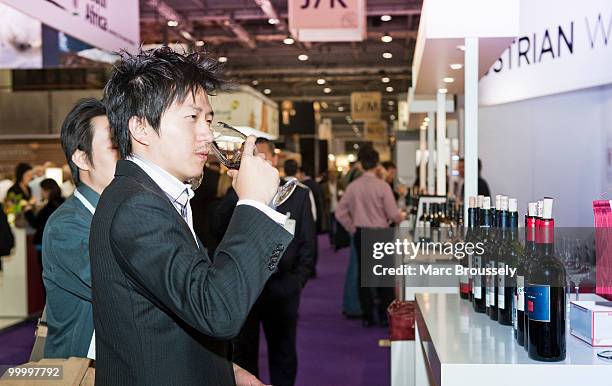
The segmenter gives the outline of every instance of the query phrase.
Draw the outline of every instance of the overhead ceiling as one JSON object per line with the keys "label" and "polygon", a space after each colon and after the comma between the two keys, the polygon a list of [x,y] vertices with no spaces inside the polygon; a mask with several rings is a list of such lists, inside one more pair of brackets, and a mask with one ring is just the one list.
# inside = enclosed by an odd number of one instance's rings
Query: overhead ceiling
{"label": "overhead ceiling", "polygon": [[[261,91],[268,89],[272,92],[268,96],[278,102],[283,100],[326,101],[329,108],[322,110],[322,118],[332,118],[335,136],[354,136],[353,125],[348,123],[346,117],[350,110],[350,93],[354,91],[381,91],[383,95],[383,119],[390,120],[392,115],[397,116],[396,107],[387,105],[388,100],[397,100],[398,93],[406,93],[411,82],[411,66],[422,4],[422,0],[367,0],[367,41],[348,43],[297,43],[285,45],[282,40],[288,37],[287,1],[273,0],[141,0],[141,38],[144,44],[159,43],[187,43],[195,46],[203,42],[203,48],[218,56],[227,56],[226,71],[237,83],[248,84]],[[275,25],[269,24],[270,10],[265,3],[271,4],[281,23]],[[393,38],[392,42],[384,43],[380,38],[387,33]],[[381,15],[391,15],[392,19],[386,22],[380,20]],[[388,60],[382,57],[383,52],[389,52],[394,56]],[[308,61],[297,60],[300,54],[308,54]],[[319,77],[327,80],[323,86],[316,83]],[[168,26],[169,19],[179,23],[174,27]],[[382,83],[381,77],[390,77],[390,83]],[[332,91],[327,94],[322,90],[328,86]],[[392,92],[385,91],[388,86],[393,88]],[[339,106],[343,107],[343,112],[338,111]]]}

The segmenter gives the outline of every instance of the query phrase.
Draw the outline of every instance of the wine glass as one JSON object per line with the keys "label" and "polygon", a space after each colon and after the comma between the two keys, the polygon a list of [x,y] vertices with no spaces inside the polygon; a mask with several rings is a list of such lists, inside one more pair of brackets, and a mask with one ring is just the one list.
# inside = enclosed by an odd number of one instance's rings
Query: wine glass
{"label": "wine glass", "polygon": [[[214,140],[211,147],[212,151],[219,161],[229,169],[239,170],[241,158],[243,151],[243,146],[247,136],[235,128],[223,122],[217,122],[211,126],[213,134]],[[294,177],[289,177],[285,179],[284,184],[280,186],[270,204],[271,207],[275,209],[288,199],[294,191],[297,186],[298,180]]]}

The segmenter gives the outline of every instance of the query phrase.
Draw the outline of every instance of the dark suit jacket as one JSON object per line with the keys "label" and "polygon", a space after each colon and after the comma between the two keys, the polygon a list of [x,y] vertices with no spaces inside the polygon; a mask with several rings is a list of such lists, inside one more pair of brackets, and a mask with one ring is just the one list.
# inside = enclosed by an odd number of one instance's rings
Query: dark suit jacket
{"label": "dark suit jacket", "polygon": [[[278,267],[278,272],[273,275],[266,285],[265,291],[271,291],[278,295],[297,295],[309,278],[314,268],[316,248],[316,239],[315,224],[313,220],[308,187],[298,186],[290,197],[276,209],[279,213],[286,214],[290,211],[290,217],[296,221],[296,226],[293,240],[289,244]],[[213,214],[214,218],[219,220],[210,225],[219,239],[223,238],[229,224],[222,219],[230,218],[238,200],[236,193],[231,187],[221,201]]]}
{"label": "dark suit jacket", "polygon": [[232,366],[228,358],[230,352],[228,340],[237,335],[251,307],[259,295],[266,281],[275,269],[284,249],[291,239],[290,234],[259,210],[243,205],[237,208],[230,222],[227,235],[218,247],[212,262],[205,250],[199,248],[188,226],[160,188],[145,172],[132,162],[123,160],[117,163],[115,178],[101,196],[91,225],[90,250],[92,273],[94,324],[96,332],[96,385],[235,385]]}

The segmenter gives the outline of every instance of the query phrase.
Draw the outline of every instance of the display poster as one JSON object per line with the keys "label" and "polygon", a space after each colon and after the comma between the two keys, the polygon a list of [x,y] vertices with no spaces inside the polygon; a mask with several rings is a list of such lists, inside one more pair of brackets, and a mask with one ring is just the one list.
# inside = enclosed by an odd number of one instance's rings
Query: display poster
{"label": "display poster", "polygon": [[366,16],[366,0],[288,0],[289,27],[294,37],[301,41],[323,42],[338,41],[360,41],[365,40],[367,23]]}
{"label": "display poster", "polygon": [[0,0],[3,3],[49,26],[72,36],[97,48],[113,52],[117,52],[121,50],[136,51],[139,47],[140,39],[139,0],[4,0]]}
{"label": "display poster", "polygon": [[270,100],[249,87],[243,86],[237,92],[220,93],[209,98],[215,114],[214,121],[222,121],[234,126],[245,126],[266,133],[275,138],[278,138],[279,128],[279,118],[278,107],[276,103]]}
{"label": "display poster", "polygon": [[560,93],[612,83],[612,72],[609,67],[612,62],[612,2],[605,0],[576,1],[572,0],[522,0],[520,4],[520,24],[519,35],[495,62],[479,83],[479,97],[481,105],[493,105]]}
{"label": "display poster", "polygon": [[42,23],[36,19],[31,17],[20,11],[0,2],[0,68],[9,69],[17,68],[28,69],[35,69],[43,67],[42,45]]}

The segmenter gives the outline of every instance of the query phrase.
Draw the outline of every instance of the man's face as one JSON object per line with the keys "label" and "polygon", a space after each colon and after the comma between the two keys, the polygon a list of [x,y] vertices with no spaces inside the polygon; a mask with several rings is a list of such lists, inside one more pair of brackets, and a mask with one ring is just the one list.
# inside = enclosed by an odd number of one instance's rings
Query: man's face
{"label": "man's face", "polygon": [[102,190],[109,185],[114,177],[115,169],[118,158],[118,152],[111,140],[111,133],[108,120],[106,116],[97,116],[90,121],[94,131],[92,142],[92,164],[89,174],[93,185],[92,188]]}
{"label": "man's face", "polygon": [[386,180],[388,182],[393,182],[396,174],[396,169],[392,167],[391,167],[387,169],[387,173]]}
{"label": "man's face", "polygon": [[204,167],[213,138],[211,127],[213,112],[207,95],[204,90],[198,89],[194,96],[190,92],[183,102],[176,101],[162,114],[159,135],[152,135],[149,150],[153,162],[183,182],[201,175]]}
{"label": "man's face", "polygon": [[276,154],[275,154],[271,151],[269,146],[265,143],[258,143],[257,145],[256,143],[257,152],[265,155],[265,159],[270,162],[272,166],[276,167],[278,158]]}

